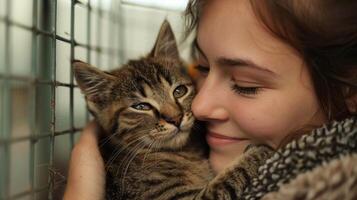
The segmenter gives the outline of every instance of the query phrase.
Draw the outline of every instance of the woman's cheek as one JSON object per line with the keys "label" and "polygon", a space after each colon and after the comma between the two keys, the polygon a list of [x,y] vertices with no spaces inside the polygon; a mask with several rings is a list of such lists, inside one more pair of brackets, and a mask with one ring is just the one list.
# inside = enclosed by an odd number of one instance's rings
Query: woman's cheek
{"label": "woman's cheek", "polygon": [[281,107],[277,107],[270,103],[264,105],[257,103],[253,105],[240,106],[240,110],[234,112],[234,119],[233,119],[236,124],[246,137],[253,139],[253,141],[260,143],[264,143],[269,145],[275,147],[279,146],[281,140],[284,139],[292,128],[291,116],[286,112],[287,110]]}

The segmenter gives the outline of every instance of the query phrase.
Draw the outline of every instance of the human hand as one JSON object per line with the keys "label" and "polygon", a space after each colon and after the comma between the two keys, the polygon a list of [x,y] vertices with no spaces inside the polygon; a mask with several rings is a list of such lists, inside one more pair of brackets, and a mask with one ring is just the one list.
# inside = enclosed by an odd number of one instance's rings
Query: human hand
{"label": "human hand", "polygon": [[64,200],[73,200],[83,199],[90,200],[99,200],[104,199],[105,193],[105,175],[104,162],[101,156],[98,146],[97,135],[96,137],[97,124],[93,121],[89,123],[83,130],[79,140],[73,149],[71,155],[67,184],[64,196]]}

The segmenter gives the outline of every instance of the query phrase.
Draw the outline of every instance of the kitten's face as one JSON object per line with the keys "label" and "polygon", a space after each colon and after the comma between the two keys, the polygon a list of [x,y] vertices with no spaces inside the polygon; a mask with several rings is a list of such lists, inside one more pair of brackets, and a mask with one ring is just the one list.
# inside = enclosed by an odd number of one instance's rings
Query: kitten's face
{"label": "kitten's face", "polygon": [[[75,62],[75,76],[78,83],[83,92],[86,96],[87,103],[90,110],[109,135],[111,142],[118,143],[131,148],[147,147],[156,148],[166,148],[173,149],[181,147],[186,144],[189,134],[194,122],[194,118],[191,109],[191,104],[195,93],[192,82],[189,76],[185,73],[184,68],[178,57],[178,52],[172,52],[172,48],[177,51],[176,43],[171,43],[173,35],[169,26],[162,26],[158,39],[151,53],[148,57],[138,60],[130,61],[128,64],[117,70],[109,72],[103,72],[84,63],[80,62]],[[174,47],[166,46],[174,44]],[[168,34],[172,36],[167,37]]]}
{"label": "kitten's face", "polygon": [[[119,132],[123,129],[128,129],[128,136],[123,135],[122,141],[128,141],[140,138],[147,144],[152,144],[157,147],[178,147],[183,145],[186,141],[190,130],[193,124],[194,120],[191,110],[191,103],[194,96],[194,89],[191,80],[187,75],[180,71],[181,63],[166,61],[165,63],[148,61],[147,62],[137,61],[128,66],[132,69],[130,78],[127,80],[136,80],[126,85],[126,89],[130,88],[129,92],[126,97],[122,97],[121,110],[119,117]],[[133,65],[137,66],[131,67]]]}

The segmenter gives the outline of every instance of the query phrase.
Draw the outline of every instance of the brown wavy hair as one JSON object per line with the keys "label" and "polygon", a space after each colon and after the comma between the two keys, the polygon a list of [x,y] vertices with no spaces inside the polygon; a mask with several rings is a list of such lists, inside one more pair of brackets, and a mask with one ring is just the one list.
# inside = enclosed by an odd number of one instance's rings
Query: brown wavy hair
{"label": "brown wavy hair", "polygon": [[[300,55],[308,67],[319,102],[324,113],[328,120],[340,120],[344,118],[356,115],[356,111],[350,112],[345,100],[349,98],[356,98],[351,102],[356,108],[357,87],[357,1],[352,0],[249,0],[255,14],[265,28],[274,36],[295,49]],[[185,30],[186,36],[193,32],[198,25],[202,8],[207,0],[190,0],[186,9],[185,14],[186,23]]]}

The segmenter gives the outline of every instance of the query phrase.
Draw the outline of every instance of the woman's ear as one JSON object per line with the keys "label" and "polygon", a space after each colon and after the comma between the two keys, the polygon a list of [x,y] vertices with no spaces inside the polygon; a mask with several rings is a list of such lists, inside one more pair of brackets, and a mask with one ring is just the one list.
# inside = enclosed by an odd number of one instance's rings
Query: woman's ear
{"label": "woman's ear", "polygon": [[352,86],[348,86],[343,89],[343,96],[345,97],[345,101],[347,108],[349,112],[349,113],[353,114],[357,114],[357,89]]}
{"label": "woman's ear", "polygon": [[352,95],[353,96],[347,98],[346,100],[346,104],[350,113],[355,114],[357,114],[357,94],[356,94]]}

